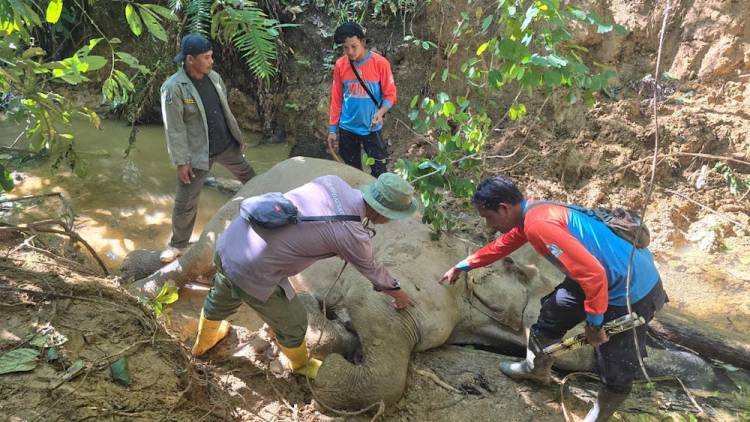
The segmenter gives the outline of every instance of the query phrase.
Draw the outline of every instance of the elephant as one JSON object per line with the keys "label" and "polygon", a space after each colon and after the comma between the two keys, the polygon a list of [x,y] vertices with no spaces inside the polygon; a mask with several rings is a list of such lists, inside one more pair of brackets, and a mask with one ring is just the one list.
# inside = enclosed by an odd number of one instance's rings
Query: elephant
{"label": "elephant", "polygon": [[[375,226],[376,234],[372,240],[376,256],[401,283],[415,303],[413,307],[396,311],[388,296],[375,292],[367,279],[335,257],[317,262],[290,280],[306,306],[309,315],[308,344],[314,354],[323,358],[323,363],[312,385],[316,399],[328,406],[345,409],[360,409],[382,401],[388,406],[399,400],[406,388],[407,372],[412,354],[447,344],[474,345],[504,350],[525,348],[528,331],[538,316],[542,297],[549,293],[565,276],[527,246],[499,263],[468,273],[453,286],[439,285],[438,280],[449,267],[462,259],[476,246],[448,234],[437,241],[431,240],[429,227],[421,222],[418,216]],[[372,177],[351,167],[331,161],[296,156],[286,160],[250,181],[216,213],[194,245],[178,260],[127,286],[132,293],[141,297],[154,297],[166,280],[174,280],[178,286],[199,278],[210,279],[213,270],[211,265],[215,241],[237,212],[241,199],[271,191],[287,191],[321,175],[336,174],[355,187],[372,182]],[[714,381],[712,367],[695,354],[676,348],[649,348],[650,358],[646,359],[646,368],[653,374],[663,374],[678,370],[690,375],[690,382],[706,384]],[[593,349],[587,346],[556,357],[556,367],[566,370],[590,370],[594,367]]]}

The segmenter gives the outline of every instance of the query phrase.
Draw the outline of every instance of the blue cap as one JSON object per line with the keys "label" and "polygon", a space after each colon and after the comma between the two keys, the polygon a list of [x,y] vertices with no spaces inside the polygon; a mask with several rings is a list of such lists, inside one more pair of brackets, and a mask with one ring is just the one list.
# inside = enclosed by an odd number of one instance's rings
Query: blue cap
{"label": "blue cap", "polygon": [[188,34],[183,37],[181,44],[181,52],[175,56],[174,61],[176,63],[183,63],[187,55],[193,55],[193,56],[205,53],[213,49],[212,48],[210,41],[198,34]]}

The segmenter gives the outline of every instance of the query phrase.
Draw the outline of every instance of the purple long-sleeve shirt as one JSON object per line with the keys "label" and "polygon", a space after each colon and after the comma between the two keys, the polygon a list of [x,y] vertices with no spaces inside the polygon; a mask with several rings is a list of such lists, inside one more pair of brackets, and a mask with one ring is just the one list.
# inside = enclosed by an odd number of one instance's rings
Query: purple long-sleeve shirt
{"label": "purple long-sleeve shirt", "polygon": [[[298,274],[318,260],[336,256],[350,263],[378,289],[390,288],[396,286],[396,281],[381,264],[376,261],[367,231],[361,222],[353,221],[318,222],[305,222],[272,229],[264,229],[251,225],[237,215],[217,241],[217,251],[225,273],[238,287],[259,300],[266,301],[277,287],[281,286],[290,300],[295,293],[287,278]],[[355,215],[365,218],[364,200],[360,191],[351,187],[338,176],[323,176],[284,194],[291,201],[298,207],[300,216]]]}

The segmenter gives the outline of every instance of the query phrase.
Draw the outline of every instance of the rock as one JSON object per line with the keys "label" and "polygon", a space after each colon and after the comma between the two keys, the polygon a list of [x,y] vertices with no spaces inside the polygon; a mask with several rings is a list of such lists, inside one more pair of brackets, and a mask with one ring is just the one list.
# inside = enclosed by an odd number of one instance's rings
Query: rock
{"label": "rock", "polygon": [[691,224],[688,229],[686,239],[691,242],[697,243],[698,247],[701,251],[711,253],[719,251],[723,245],[723,240],[731,231],[731,224],[715,214],[710,214]]}

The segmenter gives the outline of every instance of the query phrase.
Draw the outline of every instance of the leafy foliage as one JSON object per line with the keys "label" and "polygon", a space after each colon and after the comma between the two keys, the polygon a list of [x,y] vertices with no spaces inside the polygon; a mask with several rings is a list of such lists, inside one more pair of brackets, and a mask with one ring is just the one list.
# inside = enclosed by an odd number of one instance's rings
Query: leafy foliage
{"label": "leafy foliage", "polygon": [[261,78],[267,78],[275,74],[276,70],[275,64],[276,58],[276,40],[279,35],[278,29],[283,26],[278,21],[271,19],[253,3],[248,2],[235,7],[225,7],[215,12],[211,29],[211,35],[231,44],[239,50],[248,68]]}
{"label": "leafy foliage", "polygon": [[738,195],[745,191],[750,191],[750,179],[745,179],[735,173],[733,169],[724,163],[719,162],[715,165],[714,170],[715,171],[723,176],[727,184],[732,195]]}
{"label": "leafy foliage", "polygon": [[[614,72],[605,68],[595,72],[585,64],[581,55],[586,49],[573,43],[571,29],[574,24],[593,25],[598,33],[624,33],[624,28],[618,25],[606,24],[597,16],[572,6],[562,6],[559,0],[510,1],[496,0],[487,11],[476,5],[472,14],[464,12],[453,31],[453,40],[443,48],[448,64],[434,73],[433,77],[448,85],[455,79],[468,86],[466,95],[453,98],[443,91],[434,97],[412,98],[410,116],[416,131],[424,135],[435,148],[432,157],[398,161],[397,169],[406,179],[411,181],[422,197],[424,208],[424,221],[432,225],[436,237],[443,230],[451,228],[452,222],[447,219],[440,206],[447,192],[458,198],[470,198],[481,171],[491,130],[507,119],[520,122],[528,113],[526,101],[539,95],[550,96],[555,90],[565,90],[569,104],[575,104],[581,97],[588,105],[593,104],[596,93],[606,87]],[[500,117],[492,117],[499,107],[499,99],[508,89],[518,92],[516,98]],[[458,52],[468,50],[473,52],[460,66],[454,67],[451,62]]]}
{"label": "leafy foliage", "polygon": [[171,304],[177,301],[179,297],[178,290],[173,281],[167,281],[163,286],[159,293],[153,300],[151,304],[154,314],[158,317],[164,314],[165,308],[166,305]]}

